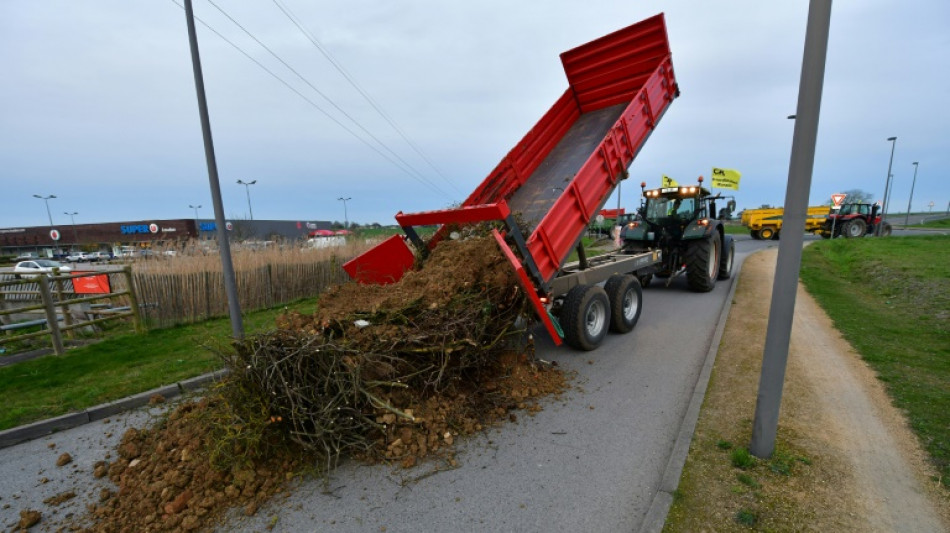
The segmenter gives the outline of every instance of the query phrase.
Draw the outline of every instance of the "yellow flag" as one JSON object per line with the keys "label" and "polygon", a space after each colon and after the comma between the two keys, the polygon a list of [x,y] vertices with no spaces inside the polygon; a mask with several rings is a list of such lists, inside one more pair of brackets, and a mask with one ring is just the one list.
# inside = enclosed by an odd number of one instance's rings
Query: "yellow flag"
{"label": "yellow flag", "polygon": [[712,170],[712,175],[711,186],[715,188],[738,190],[741,177],[741,173],[736,170],[717,168],[713,167]]}
{"label": "yellow flag", "polygon": [[662,175],[661,183],[661,187],[674,187],[678,186],[678,183],[667,175]]}

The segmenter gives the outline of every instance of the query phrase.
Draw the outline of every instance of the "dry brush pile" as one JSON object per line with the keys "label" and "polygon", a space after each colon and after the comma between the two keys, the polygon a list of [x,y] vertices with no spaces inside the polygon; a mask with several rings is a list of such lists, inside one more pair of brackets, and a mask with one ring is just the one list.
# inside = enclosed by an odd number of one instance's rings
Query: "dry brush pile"
{"label": "dry brush pile", "polygon": [[456,466],[453,449],[456,439],[502,420],[516,419],[515,409],[538,410],[536,398],[561,391],[566,385],[561,371],[533,360],[529,344],[511,343],[525,338],[526,297],[491,237],[444,242],[435,248],[423,268],[408,273],[399,283],[383,286],[344,284],[324,295],[314,315],[290,314],[280,317],[276,330],[242,341],[226,358],[230,378],[200,402],[183,405],[156,429],[130,432],[124,439],[119,458],[107,471],[120,488],[93,509],[99,530],[193,529],[207,523],[228,505],[241,504],[251,513],[291,475],[287,472],[309,464],[323,472],[335,466],[342,456],[411,467],[421,459],[436,457],[450,467]]}

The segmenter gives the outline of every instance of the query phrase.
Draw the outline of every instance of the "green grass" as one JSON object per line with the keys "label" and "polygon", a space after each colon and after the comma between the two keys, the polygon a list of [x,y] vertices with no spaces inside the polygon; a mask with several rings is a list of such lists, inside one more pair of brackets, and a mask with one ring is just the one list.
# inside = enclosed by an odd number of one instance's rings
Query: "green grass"
{"label": "green grass", "polygon": [[[97,343],[68,350],[64,356],[48,356],[0,368],[0,418],[0,430],[72,412],[203,374],[223,367],[216,351],[227,349],[231,336],[231,326],[229,318],[218,318],[198,324],[151,331],[145,334],[121,333]],[[244,330],[248,335],[272,328],[276,317],[286,309],[296,309],[306,313],[314,311],[316,299],[309,299],[278,308],[245,314]]]}
{"label": "green grass", "polygon": [[724,223],[723,226],[725,234],[730,235],[749,235],[749,229],[737,223]]}
{"label": "green grass", "polygon": [[943,229],[950,228],[950,218],[944,218],[942,219],[929,221],[925,223],[921,224],[915,224],[908,227],[921,228],[934,228]]}
{"label": "green grass", "polygon": [[907,413],[912,427],[940,472],[943,483],[950,487],[950,236],[921,236],[895,238],[839,239],[817,242],[805,248],[800,276],[809,291],[829,314],[840,331],[877,373],[886,386],[897,407]]}

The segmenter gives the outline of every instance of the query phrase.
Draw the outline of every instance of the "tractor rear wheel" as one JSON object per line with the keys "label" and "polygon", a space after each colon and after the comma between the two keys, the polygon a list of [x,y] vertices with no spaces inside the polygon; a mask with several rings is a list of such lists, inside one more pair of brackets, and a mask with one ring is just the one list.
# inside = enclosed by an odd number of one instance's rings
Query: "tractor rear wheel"
{"label": "tractor rear wheel", "polygon": [[641,310],[642,290],[638,279],[631,275],[613,275],[607,281],[604,287],[610,304],[611,315],[610,324],[610,330],[619,333],[626,333],[632,330],[640,317]]}
{"label": "tractor rear wheel", "polygon": [[721,255],[718,277],[719,281],[731,278],[731,272],[733,267],[735,250],[735,245],[733,237],[729,235],[724,237],[723,252]]}
{"label": "tractor rear wheel", "polygon": [[771,240],[773,237],[775,232],[773,228],[769,227],[763,227],[759,232],[760,239],[765,240]]}
{"label": "tractor rear wheel", "polygon": [[718,231],[713,231],[710,235],[701,240],[690,243],[684,255],[684,261],[686,265],[688,286],[694,291],[699,292],[710,292],[714,287],[718,275],[722,249],[722,245]]}
{"label": "tractor rear wheel", "polygon": [[610,319],[610,306],[606,292],[598,285],[578,285],[569,291],[565,297],[560,315],[560,322],[563,330],[566,343],[577,350],[591,351],[598,347],[606,335]]}
{"label": "tractor rear wheel", "polygon": [[843,235],[847,238],[859,238],[865,236],[867,229],[867,224],[863,219],[855,218],[848,222],[842,230]]}

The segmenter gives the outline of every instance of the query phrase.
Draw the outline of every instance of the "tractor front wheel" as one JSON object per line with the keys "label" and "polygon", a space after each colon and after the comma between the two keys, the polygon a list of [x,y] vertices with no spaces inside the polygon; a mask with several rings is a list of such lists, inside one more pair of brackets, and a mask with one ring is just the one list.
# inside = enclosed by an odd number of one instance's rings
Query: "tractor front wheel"
{"label": "tractor front wheel", "polygon": [[735,250],[735,245],[733,237],[729,235],[724,237],[723,253],[721,255],[718,277],[719,281],[731,278],[731,272],[733,267]]}
{"label": "tractor front wheel", "polygon": [[881,232],[881,236],[890,236],[892,232],[892,228],[890,224],[885,222],[882,225]]}
{"label": "tractor front wheel", "polygon": [[565,297],[560,315],[560,320],[564,333],[565,342],[570,346],[578,350],[591,351],[598,347],[606,335],[610,320],[610,306],[606,292],[598,285],[578,285],[569,291]]}
{"label": "tractor front wheel", "polygon": [[613,275],[607,281],[604,287],[610,304],[611,313],[610,330],[619,333],[626,333],[632,330],[640,317],[641,309],[642,291],[640,283],[636,277],[631,275]]}
{"label": "tractor front wheel", "polygon": [[718,276],[722,249],[722,245],[718,231],[713,231],[710,235],[701,240],[690,243],[684,256],[687,272],[687,279],[689,287],[695,292],[708,292],[713,289]]}

